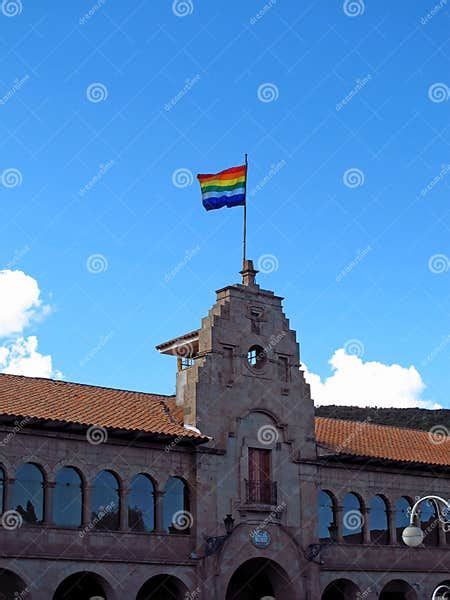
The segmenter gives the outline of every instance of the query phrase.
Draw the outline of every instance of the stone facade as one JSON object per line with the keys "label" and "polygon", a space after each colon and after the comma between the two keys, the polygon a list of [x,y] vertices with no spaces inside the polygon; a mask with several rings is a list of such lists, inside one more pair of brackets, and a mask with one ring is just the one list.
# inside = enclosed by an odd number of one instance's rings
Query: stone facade
{"label": "stone facade", "polygon": [[[275,598],[289,600],[404,598],[429,599],[435,587],[450,577],[450,547],[440,529],[438,545],[410,549],[398,543],[394,510],[397,498],[422,496],[429,493],[449,497],[449,474],[442,469],[404,467],[365,461],[329,460],[315,444],[313,402],[302,372],[296,336],[282,310],[282,298],[258,287],[250,260],[243,270],[243,283],[218,290],[216,302],[190,341],[180,341],[174,354],[193,358],[193,364],[178,373],[176,400],[186,427],[198,429],[212,439],[198,447],[180,440],[163,443],[110,434],[102,444],[87,443],[85,434],[52,423],[15,430],[7,420],[2,421],[0,436],[7,440],[0,449],[0,459],[5,475],[3,510],[15,509],[10,498],[19,465],[29,462],[40,466],[44,480],[44,523],[10,528],[3,518],[0,530],[0,598],[40,600],[65,598],[150,599],[168,598],[214,600]],[[52,522],[52,502],[57,471],[66,465],[76,468],[82,479],[83,515],[81,528],[56,527]],[[95,476],[104,469],[116,475],[119,486],[119,531],[91,529],[90,495]],[[127,499],[131,481],[138,474],[147,474],[154,486],[155,518],[153,532],[130,530],[127,515]],[[165,489],[170,476],[184,481],[189,491],[189,504],[184,507],[191,528],[168,532],[164,525]],[[351,491],[361,500],[362,543],[344,543],[342,525],[344,496]],[[336,515],[335,543],[320,544],[318,536],[318,491],[325,490],[334,498]],[[373,495],[382,495],[388,508],[389,536],[384,545],[371,543],[368,506]],[[271,476],[254,484],[255,460],[266,460]],[[225,535],[224,518],[230,514],[235,521],[231,532]],[[77,578],[93,583],[77,589]],[[334,592],[328,586],[339,580]]]}

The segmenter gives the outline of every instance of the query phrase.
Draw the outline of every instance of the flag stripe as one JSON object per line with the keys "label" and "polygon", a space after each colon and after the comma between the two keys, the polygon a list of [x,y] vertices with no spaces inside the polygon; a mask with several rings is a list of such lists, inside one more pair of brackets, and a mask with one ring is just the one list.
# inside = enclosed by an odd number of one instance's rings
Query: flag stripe
{"label": "flag stripe", "polygon": [[201,185],[201,189],[202,193],[213,191],[223,191],[232,190],[243,187],[245,183],[245,178],[242,179],[233,184],[220,185],[214,184]]}
{"label": "flag stripe", "polygon": [[230,179],[234,179],[240,177],[246,177],[246,169],[245,165],[240,167],[234,167],[220,172],[216,174],[201,174],[197,175],[197,177],[201,183],[209,179],[215,180],[216,179],[224,179],[222,180]]}
{"label": "flag stripe", "polygon": [[208,199],[203,199],[203,204],[206,210],[211,210],[221,208],[225,206],[230,207],[244,205],[245,203],[245,194],[238,194],[232,197],[224,196],[216,197]]}
{"label": "flag stripe", "polygon": [[240,187],[234,190],[206,191],[202,193],[202,198],[205,199],[227,197],[231,197],[237,195],[244,194],[244,186],[241,185]]}

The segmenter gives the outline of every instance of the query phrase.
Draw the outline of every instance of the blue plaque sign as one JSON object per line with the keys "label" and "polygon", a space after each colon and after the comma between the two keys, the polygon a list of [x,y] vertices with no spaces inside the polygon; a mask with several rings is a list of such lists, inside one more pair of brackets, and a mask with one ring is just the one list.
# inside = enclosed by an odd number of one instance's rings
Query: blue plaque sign
{"label": "blue plaque sign", "polygon": [[253,545],[258,548],[266,548],[270,545],[271,541],[271,537],[268,531],[264,529],[256,529],[250,535]]}

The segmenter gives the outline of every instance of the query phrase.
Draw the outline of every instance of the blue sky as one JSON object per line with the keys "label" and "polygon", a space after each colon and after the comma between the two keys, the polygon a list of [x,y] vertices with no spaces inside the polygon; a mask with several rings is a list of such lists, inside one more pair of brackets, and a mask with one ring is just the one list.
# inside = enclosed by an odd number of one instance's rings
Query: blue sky
{"label": "blue sky", "polygon": [[302,361],[322,379],[331,374],[329,361],[337,349],[346,349],[361,361],[416,368],[425,387],[420,398],[449,406],[450,313],[449,124],[449,8],[443,0],[408,3],[369,0],[345,2],[229,1],[184,0],[125,3],[115,0],[62,3],[9,0],[0,10],[0,211],[0,269],[24,272],[38,283],[41,305],[30,309],[23,325],[4,329],[0,347],[10,348],[18,336],[37,336],[40,354],[52,356],[52,366],[68,380],[172,394],[176,364],[154,350],[155,344],[197,327],[215,298],[214,290],[240,279],[242,209],[203,210],[195,173],[216,171],[242,163],[244,152],[249,153],[248,255],[267,272],[259,275],[260,284],[286,297],[285,308],[301,344]]}

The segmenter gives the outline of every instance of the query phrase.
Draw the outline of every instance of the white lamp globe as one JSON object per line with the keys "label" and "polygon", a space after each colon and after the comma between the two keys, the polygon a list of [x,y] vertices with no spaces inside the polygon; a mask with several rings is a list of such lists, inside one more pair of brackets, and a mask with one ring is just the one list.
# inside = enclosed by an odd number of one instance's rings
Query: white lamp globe
{"label": "white lamp globe", "polygon": [[416,526],[410,525],[403,530],[402,537],[403,541],[407,546],[412,547],[416,547],[420,545],[423,541],[424,537],[424,533],[421,528]]}

